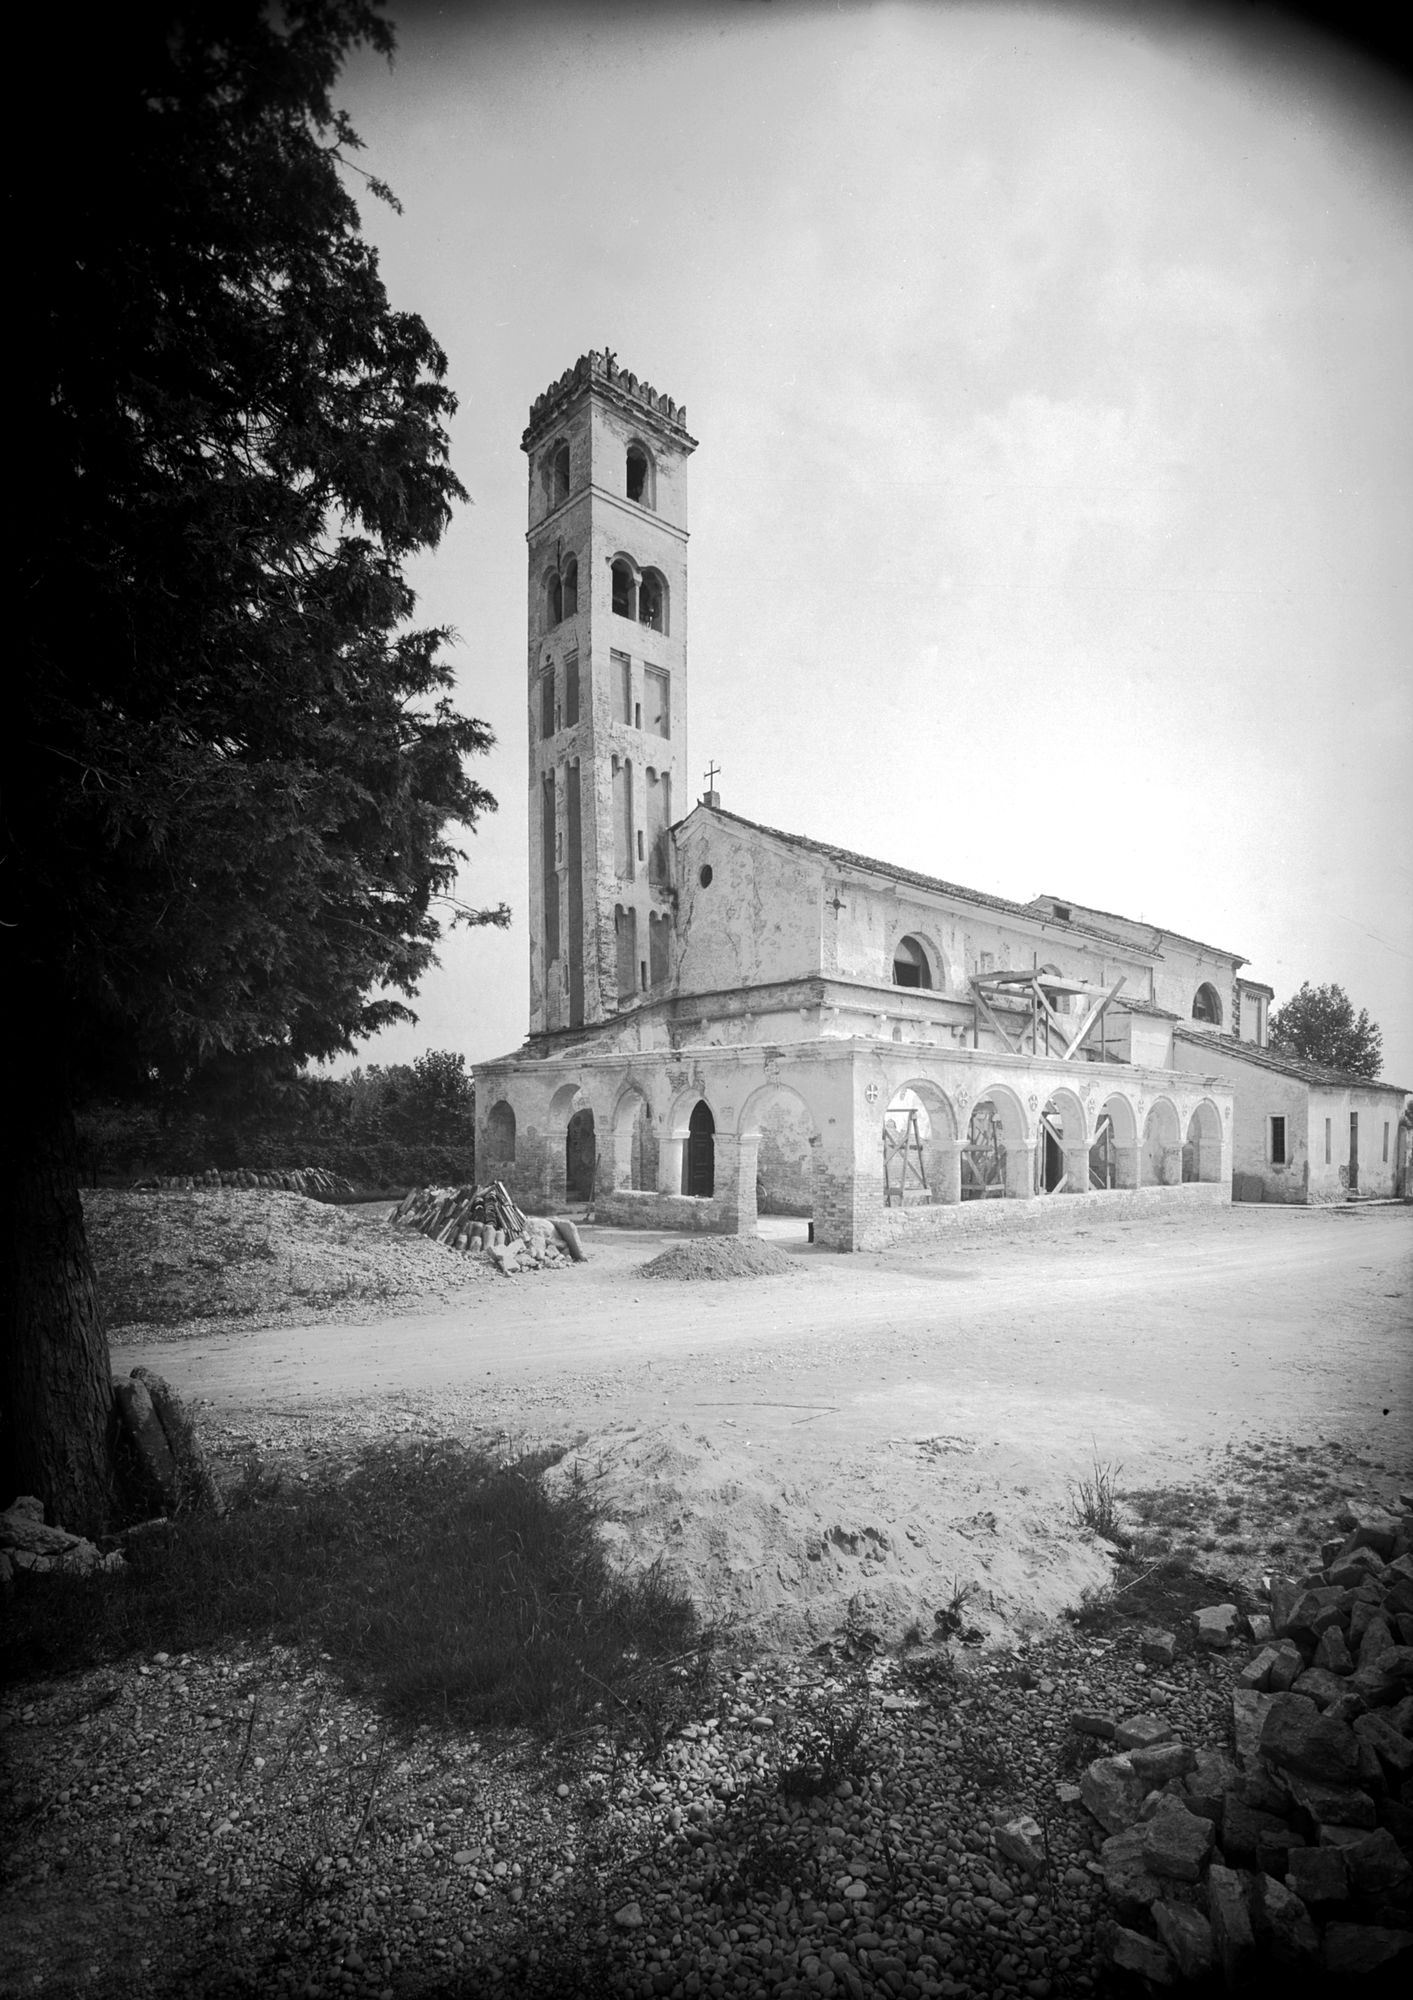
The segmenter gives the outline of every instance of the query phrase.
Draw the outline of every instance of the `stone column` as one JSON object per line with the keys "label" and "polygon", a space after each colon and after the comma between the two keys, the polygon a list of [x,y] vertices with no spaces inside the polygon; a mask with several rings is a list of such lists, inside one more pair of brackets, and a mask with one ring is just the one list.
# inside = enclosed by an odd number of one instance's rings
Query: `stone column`
{"label": "stone column", "polygon": [[1161,1149],[1158,1178],[1159,1184],[1165,1186],[1180,1185],[1182,1181],[1182,1145],[1166,1146]]}
{"label": "stone column", "polygon": [[658,1188],[661,1193],[669,1195],[680,1195],[682,1191],[683,1157],[685,1139],[679,1135],[667,1135],[662,1140],[659,1152]]}
{"label": "stone column", "polygon": [[1140,1184],[1140,1172],[1141,1150],[1138,1145],[1130,1146],[1114,1146],[1113,1153],[1115,1168],[1115,1184],[1118,1189],[1136,1189]]}
{"label": "stone column", "polygon": [[1006,1141],[1005,1176],[1006,1197],[1010,1199],[1030,1199],[1034,1197],[1036,1141],[1032,1139],[1019,1142]]}
{"label": "stone column", "polygon": [[963,1141],[956,1139],[933,1140],[930,1148],[929,1175],[933,1204],[938,1205],[955,1205],[961,1201],[961,1160]]}
{"label": "stone column", "polygon": [[610,1186],[614,1189],[632,1189],[632,1155],[634,1127],[630,1121],[625,1130],[616,1130],[611,1133],[608,1151],[611,1174]]}
{"label": "stone column", "polygon": [[755,1189],[759,1138],[755,1134],[744,1137],[718,1131],[714,1140],[714,1196],[722,1229],[726,1233],[754,1235],[757,1217]]}
{"label": "stone column", "polygon": [[562,1211],[567,1205],[566,1170],[566,1137],[564,1131],[550,1134],[545,1144],[541,1177],[545,1204],[551,1213]]}
{"label": "stone column", "polygon": [[1089,1194],[1090,1189],[1089,1171],[1090,1151],[1088,1144],[1083,1142],[1065,1146],[1064,1155],[1067,1193]]}

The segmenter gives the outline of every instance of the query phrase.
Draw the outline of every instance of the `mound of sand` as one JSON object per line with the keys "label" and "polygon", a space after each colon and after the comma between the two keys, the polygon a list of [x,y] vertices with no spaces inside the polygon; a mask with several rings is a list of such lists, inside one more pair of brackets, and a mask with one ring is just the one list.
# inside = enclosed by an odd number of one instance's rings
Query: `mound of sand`
{"label": "mound of sand", "polygon": [[738,1425],[671,1423],[620,1426],[590,1437],[543,1476],[551,1490],[585,1480],[601,1510],[600,1531],[613,1562],[630,1573],[657,1561],[707,1620],[769,1645],[813,1644],[852,1623],[866,1625],[893,1644],[914,1624],[931,1635],[939,1614],[952,1606],[989,1639],[1035,1626],[1111,1576],[1104,1549],[1070,1523],[1057,1492],[1038,1492],[1028,1467],[1000,1463],[964,1439],[898,1436],[885,1445],[820,1453],[812,1427],[752,1439],[744,1425],[765,1413],[742,1404]]}
{"label": "mound of sand", "polygon": [[800,1267],[788,1254],[757,1238],[713,1237],[675,1245],[640,1267],[640,1274],[649,1278],[685,1281],[712,1281],[797,1274]]}

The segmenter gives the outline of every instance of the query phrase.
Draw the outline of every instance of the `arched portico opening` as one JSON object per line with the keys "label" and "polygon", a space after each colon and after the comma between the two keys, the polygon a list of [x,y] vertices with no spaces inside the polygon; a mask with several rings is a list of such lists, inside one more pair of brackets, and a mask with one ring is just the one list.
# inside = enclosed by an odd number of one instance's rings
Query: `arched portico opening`
{"label": "arched portico opening", "polygon": [[567,1201],[591,1201],[594,1195],[597,1165],[597,1149],[594,1114],[590,1107],[584,1106],[574,1112],[568,1121],[565,1144],[565,1184]]}
{"label": "arched portico opening", "polygon": [[947,1096],[927,1079],[912,1079],[893,1093],[883,1119],[883,1157],[885,1204],[890,1207],[920,1204],[940,1205],[956,1203],[961,1195],[957,1118]]}
{"label": "arched portico opening", "polygon": [[682,1154],[682,1194],[697,1198],[709,1198],[715,1193],[715,1119],[706,1101],[699,1099],[693,1107],[688,1120],[686,1142]]}
{"label": "arched portico opening", "polygon": [[1136,1187],[1138,1167],[1137,1128],[1133,1108],[1123,1094],[1115,1093],[1105,1099],[1099,1110],[1089,1154],[1090,1186],[1095,1189],[1108,1190]]}
{"label": "arched portico opening", "polygon": [[1036,1152],[1036,1186],[1038,1194],[1087,1193],[1089,1186],[1089,1151],[1085,1108],[1071,1090],[1061,1089],[1052,1093],[1040,1113]]}
{"label": "arched portico opening", "polygon": [[[735,1175],[738,1187],[738,1233],[750,1235],[756,1228],[758,1216],[787,1216],[813,1221],[819,1142],[817,1121],[807,1102],[791,1086],[769,1081],[748,1096],[737,1122]],[[718,1194],[723,1197],[729,1190],[719,1185]]]}
{"label": "arched portico opening", "polygon": [[1033,1193],[1030,1162],[1032,1146],[1019,1103],[1008,1089],[995,1085],[980,1098],[970,1113],[966,1142],[961,1153],[961,1200],[1022,1198]]}
{"label": "arched portico opening", "polygon": [[1182,1179],[1183,1183],[1214,1182],[1222,1178],[1222,1135],[1221,1120],[1216,1107],[1210,1100],[1203,1100],[1194,1110],[1188,1124],[1186,1138],[1182,1150]]}
{"label": "arched portico opening", "polygon": [[658,1148],[657,1131],[647,1099],[637,1085],[629,1085],[621,1094],[613,1113],[613,1143],[612,1184],[615,1189],[641,1191],[658,1187]]}
{"label": "arched portico opening", "polygon": [[1162,1097],[1153,1104],[1145,1120],[1140,1162],[1141,1185],[1160,1186],[1180,1183],[1182,1170],[1182,1145],[1181,1130],[1176,1110],[1170,1100]]}

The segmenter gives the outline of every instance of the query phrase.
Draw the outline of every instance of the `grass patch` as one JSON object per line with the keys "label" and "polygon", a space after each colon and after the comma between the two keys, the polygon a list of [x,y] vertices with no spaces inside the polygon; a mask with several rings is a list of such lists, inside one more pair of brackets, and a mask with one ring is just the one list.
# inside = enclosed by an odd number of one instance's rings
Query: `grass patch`
{"label": "grass patch", "polygon": [[846,1779],[857,1789],[862,1788],[877,1767],[879,1752],[869,1719],[866,1693],[860,1693],[851,1700],[825,1699],[814,1708],[802,1726],[790,1753],[781,1763],[776,1777],[780,1790],[788,1796],[805,1799],[830,1795]]}
{"label": "grass patch", "polygon": [[1078,1525],[1085,1527],[1104,1539],[1115,1541],[1120,1537],[1117,1480],[1122,1468],[1119,1464],[1102,1463],[1095,1452],[1091,1475],[1074,1482],[1071,1497],[1072,1514]]}
{"label": "grass patch", "polygon": [[595,1531],[596,1507],[581,1483],[551,1497],[540,1482],[546,1455],[505,1467],[452,1445],[369,1448],[345,1477],[332,1476],[307,1489],[252,1499],[220,1520],[175,1520],[131,1540],[125,1573],[83,1581],[58,1577],[22,1579],[0,1638],[0,1673],[11,1680],[95,1666],[134,1652],[188,1652],[244,1639],[269,1639],[316,1649],[395,1721],[558,1730],[578,1726],[603,1706],[616,1728],[624,1717],[646,1723],[649,1736],[683,1698],[683,1663],[707,1651],[693,1607],[653,1570],[627,1579],[612,1572]]}

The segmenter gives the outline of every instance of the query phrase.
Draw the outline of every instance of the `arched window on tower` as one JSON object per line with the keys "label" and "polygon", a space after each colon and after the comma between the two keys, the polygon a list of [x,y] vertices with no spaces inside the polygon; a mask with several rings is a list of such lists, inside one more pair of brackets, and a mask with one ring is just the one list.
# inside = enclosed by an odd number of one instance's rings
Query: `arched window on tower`
{"label": "arched window on tower", "polygon": [[1192,1009],[1192,1018],[1198,1022],[1218,1026],[1222,1024],[1222,1010],[1220,996],[1214,986],[1209,983],[1202,983],[1195,994]]}
{"label": "arched window on tower", "polygon": [[638,618],[640,623],[659,633],[667,633],[668,593],[666,583],[658,571],[649,569],[643,572],[638,589]]}
{"label": "arched window on tower", "polygon": [[631,566],[625,559],[615,559],[612,565],[612,612],[629,619],[636,616],[637,585]]}
{"label": "arched window on tower", "polygon": [[570,485],[570,453],[567,441],[560,440],[547,454],[544,464],[544,486],[546,503],[550,510],[560,505],[569,497]]}
{"label": "arched window on tower", "polygon": [[912,936],[906,936],[899,941],[895,951],[892,970],[893,983],[903,987],[931,989],[933,985],[932,973],[926,951],[918,939]]}
{"label": "arched window on tower", "polygon": [[629,500],[650,509],[654,507],[654,468],[650,455],[642,444],[636,441],[628,446],[626,454],[626,493]]}
{"label": "arched window on tower", "polygon": [[565,559],[561,569],[562,591],[562,614],[565,619],[577,616],[578,604],[578,574],[577,559],[571,555]]}
{"label": "arched window on tower", "polygon": [[546,604],[546,614],[547,628],[552,629],[563,621],[563,591],[561,579],[558,574],[551,574],[547,581]]}

